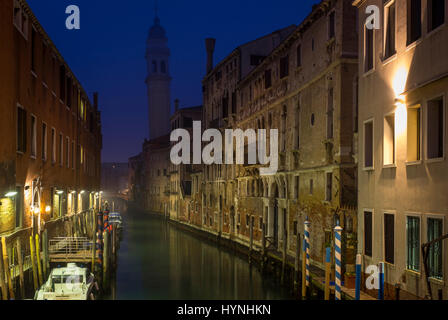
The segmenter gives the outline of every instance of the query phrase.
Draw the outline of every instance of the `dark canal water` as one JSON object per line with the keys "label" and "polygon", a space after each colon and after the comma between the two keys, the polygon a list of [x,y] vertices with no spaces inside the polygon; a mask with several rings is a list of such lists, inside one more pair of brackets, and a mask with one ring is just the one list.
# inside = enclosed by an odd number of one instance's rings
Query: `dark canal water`
{"label": "dark canal water", "polygon": [[243,299],[250,300],[254,299],[263,300],[292,299],[287,290],[271,279],[267,279],[262,276],[256,267],[250,267],[247,261],[227,251],[177,228],[158,218],[131,208],[123,214],[124,226],[123,237],[119,251],[115,285],[110,298],[120,300],[179,300],[226,299],[230,300]]}

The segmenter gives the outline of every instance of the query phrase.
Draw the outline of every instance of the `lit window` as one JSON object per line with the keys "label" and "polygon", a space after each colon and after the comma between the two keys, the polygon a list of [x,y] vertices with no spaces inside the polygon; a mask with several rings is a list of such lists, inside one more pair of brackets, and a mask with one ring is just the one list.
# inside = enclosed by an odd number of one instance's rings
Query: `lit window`
{"label": "lit window", "polygon": [[391,165],[395,163],[395,114],[392,114],[385,117],[384,119],[383,154],[383,161],[384,165]]}
{"label": "lit window", "polygon": [[417,106],[408,108],[407,115],[407,162],[413,162],[421,160],[421,110],[420,106]]}

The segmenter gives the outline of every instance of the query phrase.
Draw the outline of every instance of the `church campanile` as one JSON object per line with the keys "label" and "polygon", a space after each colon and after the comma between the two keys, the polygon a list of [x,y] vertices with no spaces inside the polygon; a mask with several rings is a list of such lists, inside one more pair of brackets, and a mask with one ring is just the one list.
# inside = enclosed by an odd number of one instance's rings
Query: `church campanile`
{"label": "church campanile", "polygon": [[160,20],[158,16],[156,7],[156,15],[154,20],[154,24],[149,31],[147,42],[146,58],[147,64],[147,76],[146,81],[148,98],[149,118],[149,140],[154,139],[166,135],[170,133],[170,88],[171,80],[169,64],[170,51],[168,47],[168,41],[165,30],[160,24]]}

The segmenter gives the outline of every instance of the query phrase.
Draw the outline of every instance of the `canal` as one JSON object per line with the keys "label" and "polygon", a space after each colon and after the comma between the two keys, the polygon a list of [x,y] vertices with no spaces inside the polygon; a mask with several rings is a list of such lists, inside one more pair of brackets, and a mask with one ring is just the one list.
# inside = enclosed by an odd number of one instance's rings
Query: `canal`
{"label": "canal", "polygon": [[123,236],[118,255],[118,265],[110,299],[125,300],[215,300],[221,299],[232,300],[266,300],[291,299],[290,295],[286,289],[272,279],[263,277],[256,267],[251,267],[247,261],[225,249],[221,249],[212,243],[206,242],[185,231],[181,230],[161,219],[130,207],[128,211],[123,214],[124,225]]}

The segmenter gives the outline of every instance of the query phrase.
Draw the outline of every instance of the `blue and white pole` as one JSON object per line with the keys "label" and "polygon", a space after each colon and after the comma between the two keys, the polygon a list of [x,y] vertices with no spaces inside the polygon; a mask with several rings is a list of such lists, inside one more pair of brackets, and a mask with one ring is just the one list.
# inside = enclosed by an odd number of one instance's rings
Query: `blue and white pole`
{"label": "blue and white pole", "polygon": [[335,232],[335,299],[337,300],[341,300],[341,272],[342,267],[341,246],[341,240],[342,230],[343,230],[340,226],[336,226],[334,230]]}
{"label": "blue and white pole", "polygon": [[361,282],[362,261],[362,256],[361,254],[357,254],[356,259],[356,281],[355,298],[356,300],[360,300]]}
{"label": "blue and white pole", "polygon": [[378,296],[378,300],[384,300],[384,262],[380,262],[378,266],[379,270],[379,285]]}
{"label": "blue and white pole", "polygon": [[306,221],[304,223],[305,238],[305,242],[306,248],[305,246],[306,252],[305,250],[306,256],[306,287],[309,288],[310,284],[310,224],[311,224],[307,217]]}

